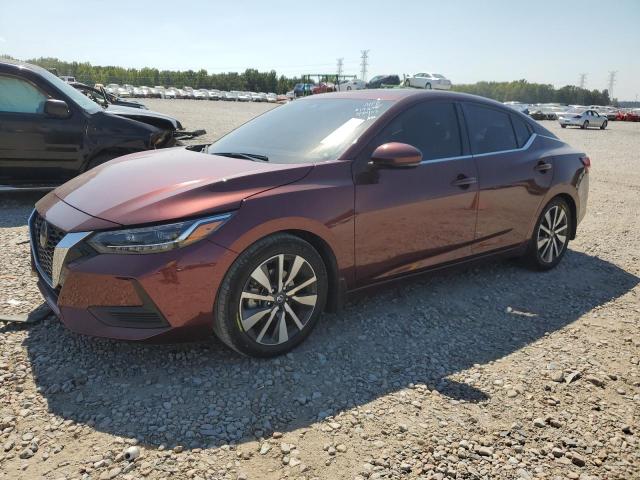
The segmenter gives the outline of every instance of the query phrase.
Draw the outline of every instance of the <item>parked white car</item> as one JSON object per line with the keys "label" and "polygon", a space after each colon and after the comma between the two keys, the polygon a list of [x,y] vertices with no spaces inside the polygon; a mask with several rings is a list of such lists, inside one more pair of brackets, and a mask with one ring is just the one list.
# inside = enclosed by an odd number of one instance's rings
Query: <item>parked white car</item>
{"label": "parked white car", "polygon": [[441,74],[423,73],[419,73],[407,78],[405,81],[405,86],[419,88],[429,89],[450,90],[451,88],[451,81],[442,75]]}
{"label": "parked white car", "polygon": [[366,88],[366,82],[362,80],[356,79],[350,80],[342,80],[336,84],[336,91],[341,91],[360,90]]}
{"label": "parked white car", "polygon": [[278,102],[277,101],[277,95],[274,93],[271,92],[266,95],[267,101],[267,102],[272,103]]}
{"label": "parked white car", "polygon": [[200,90],[193,90],[194,98],[197,100],[208,100],[209,98],[209,93],[207,90],[203,89],[198,89]]}
{"label": "parked white car", "polygon": [[587,129],[590,127],[597,127],[603,130],[607,127],[608,123],[607,117],[600,114],[594,110],[588,109],[590,110],[567,112],[558,115],[558,120],[562,128],[566,128],[568,126],[578,126],[583,129]]}

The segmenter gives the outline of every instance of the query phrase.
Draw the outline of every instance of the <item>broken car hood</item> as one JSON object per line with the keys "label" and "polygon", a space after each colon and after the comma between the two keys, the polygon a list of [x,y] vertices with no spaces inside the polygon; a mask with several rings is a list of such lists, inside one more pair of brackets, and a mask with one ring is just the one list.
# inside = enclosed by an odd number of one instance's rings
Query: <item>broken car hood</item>
{"label": "broken car hood", "polygon": [[201,216],[238,209],[243,199],[264,191],[300,180],[314,167],[309,164],[276,164],[224,157],[191,151],[181,148],[171,148],[137,153],[118,158],[93,169],[73,179],[55,190],[54,194],[66,203],[91,216],[122,225],[134,225],[158,222],[165,222],[180,218]]}
{"label": "broken car hood", "polygon": [[[170,116],[157,112],[139,108],[111,104],[104,110],[108,113],[127,118],[140,121],[145,123],[149,120],[156,119],[160,119],[171,124],[175,130],[182,129],[182,126],[178,120]],[[148,122],[155,126],[155,123]]]}

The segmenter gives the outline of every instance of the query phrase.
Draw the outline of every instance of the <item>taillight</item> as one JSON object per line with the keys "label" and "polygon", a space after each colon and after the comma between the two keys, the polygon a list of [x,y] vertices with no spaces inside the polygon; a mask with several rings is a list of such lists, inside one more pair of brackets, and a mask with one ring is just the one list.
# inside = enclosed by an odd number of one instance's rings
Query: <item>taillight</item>
{"label": "taillight", "polygon": [[591,166],[591,162],[589,157],[581,157],[580,160],[584,166],[586,171],[590,171],[589,170]]}

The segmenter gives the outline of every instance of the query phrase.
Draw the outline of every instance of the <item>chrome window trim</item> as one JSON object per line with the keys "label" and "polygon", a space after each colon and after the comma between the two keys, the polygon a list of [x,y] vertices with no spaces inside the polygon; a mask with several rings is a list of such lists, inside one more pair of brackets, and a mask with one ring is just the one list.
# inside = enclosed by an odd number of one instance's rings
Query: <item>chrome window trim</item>
{"label": "chrome window trim", "polygon": [[533,133],[525,145],[522,147],[514,149],[503,150],[477,154],[472,155],[475,157],[482,157],[492,155],[518,152],[528,150],[538,135],[537,133]]}
{"label": "chrome window trim", "polygon": [[466,155],[449,157],[439,158],[440,159],[422,160],[419,164],[425,164],[434,163],[447,161],[458,160],[481,157],[498,154],[510,153],[528,150],[535,140],[536,136],[541,136],[545,138],[549,138],[555,140],[559,140],[554,138],[540,135],[534,132],[524,146],[516,149],[512,149],[478,154]]}

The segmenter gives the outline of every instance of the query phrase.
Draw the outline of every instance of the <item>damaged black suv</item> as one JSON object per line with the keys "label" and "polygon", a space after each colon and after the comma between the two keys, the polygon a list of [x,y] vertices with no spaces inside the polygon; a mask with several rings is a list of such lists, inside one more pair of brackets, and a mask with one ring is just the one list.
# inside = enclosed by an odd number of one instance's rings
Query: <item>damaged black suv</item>
{"label": "damaged black suv", "polygon": [[[138,151],[175,146],[177,138],[186,134],[177,120],[146,110],[122,107],[112,109],[104,108],[52,73],[40,67],[11,60],[0,60],[0,190],[20,188],[49,188],[54,187],[93,167],[119,156]],[[199,130],[192,135],[203,134]]]}

